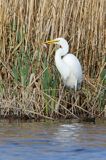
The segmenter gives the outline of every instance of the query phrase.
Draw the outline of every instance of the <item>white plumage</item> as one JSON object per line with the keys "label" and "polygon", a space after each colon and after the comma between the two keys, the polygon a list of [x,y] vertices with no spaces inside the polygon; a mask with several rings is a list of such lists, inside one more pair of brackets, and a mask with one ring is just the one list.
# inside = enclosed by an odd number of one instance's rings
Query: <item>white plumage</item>
{"label": "white plumage", "polygon": [[58,48],[55,54],[55,63],[57,68],[61,75],[65,85],[70,88],[74,88],[75,90],[75,91],[80,88],[82,81],[83,77],[82,76],[82,68],[80,63],[77,57],[74,55],[70,53],[68,53],[69,49],[69,46],[67,42],[64,38],[57,38],[55,39],[50,41],[46,41],[45,44],[52,44],[52,43],[56,44],[60,46],[59,50]]}

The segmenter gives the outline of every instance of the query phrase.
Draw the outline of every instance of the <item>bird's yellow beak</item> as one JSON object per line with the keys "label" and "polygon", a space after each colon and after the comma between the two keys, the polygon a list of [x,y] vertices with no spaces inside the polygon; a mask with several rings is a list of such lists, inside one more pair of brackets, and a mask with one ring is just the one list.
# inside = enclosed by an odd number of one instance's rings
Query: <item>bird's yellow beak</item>
{"label": "bird's yellow beak", "polygon": [[42,43],[44,44],[55,44],[55,43],[60,41],[58,40],[57,40],[53,39],[55,40],[51,40],[44,42]]}

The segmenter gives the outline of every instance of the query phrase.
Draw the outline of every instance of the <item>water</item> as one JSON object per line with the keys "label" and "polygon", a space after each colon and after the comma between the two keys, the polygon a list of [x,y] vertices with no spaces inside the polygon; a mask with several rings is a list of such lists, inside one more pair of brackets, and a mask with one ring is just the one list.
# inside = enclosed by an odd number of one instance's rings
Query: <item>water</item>
{"label": "water", "polygon": [[62,123],[56,122],[39,122],[41,123],[35,122],[32,123],[28,122],[12,122],[10,123],[6,121],[0,121],[0,160],[86,160],[106,160],[106,122],[102,121],[103,122],[98,122],[95,124],[82,123],[60,122]]}

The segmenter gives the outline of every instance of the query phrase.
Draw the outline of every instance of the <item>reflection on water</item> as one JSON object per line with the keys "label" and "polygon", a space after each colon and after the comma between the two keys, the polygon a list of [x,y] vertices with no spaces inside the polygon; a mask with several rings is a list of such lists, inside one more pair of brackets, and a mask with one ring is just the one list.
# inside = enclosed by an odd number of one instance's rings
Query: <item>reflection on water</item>
{"label": "reflection on water", "polygon": [[71,160],[86,160],[99,160],[106,160],[106,122],[97,122],[96,124],[70,123],[62,123],[50,122],[40,123],[36,122],[30,123],[29,122],[23,123],[16,122],[9,123],[6,121],[0,121],[0,160],[54,160],[66,160],[64,159]]}

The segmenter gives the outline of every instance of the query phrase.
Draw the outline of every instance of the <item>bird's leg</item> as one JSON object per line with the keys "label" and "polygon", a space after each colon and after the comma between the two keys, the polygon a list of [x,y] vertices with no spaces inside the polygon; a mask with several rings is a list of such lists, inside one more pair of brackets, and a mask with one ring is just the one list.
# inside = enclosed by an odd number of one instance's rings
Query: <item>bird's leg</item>
{"label": "bird's leg", "polygon": [[71,108],[73,115],[74,113],[75,108],[76,96],[76,91],[72,89],[71,90],[71,94],[72,92],[71,97],[71,106],[72,104]]}
{"label": "bird's leg", "polygon": [[74,101],[73,108],[76,113],[76,111],[80,103],[80,92],[77,90],[78,91],[74,92]]}
{"label": "bird's leg", "polygon": [[74,89],[72,97],[72,112],[74,112],[75,107],[79,98],[77,91],[77,81],[76,79]]}
{"label": "bird's leg", "polygon": [[55,111],[58,112],[59,111],[59,107],[62,96],[64,90],[65,84],[62,88],[61,93],[60,93],[58,101],[55,107]]}

